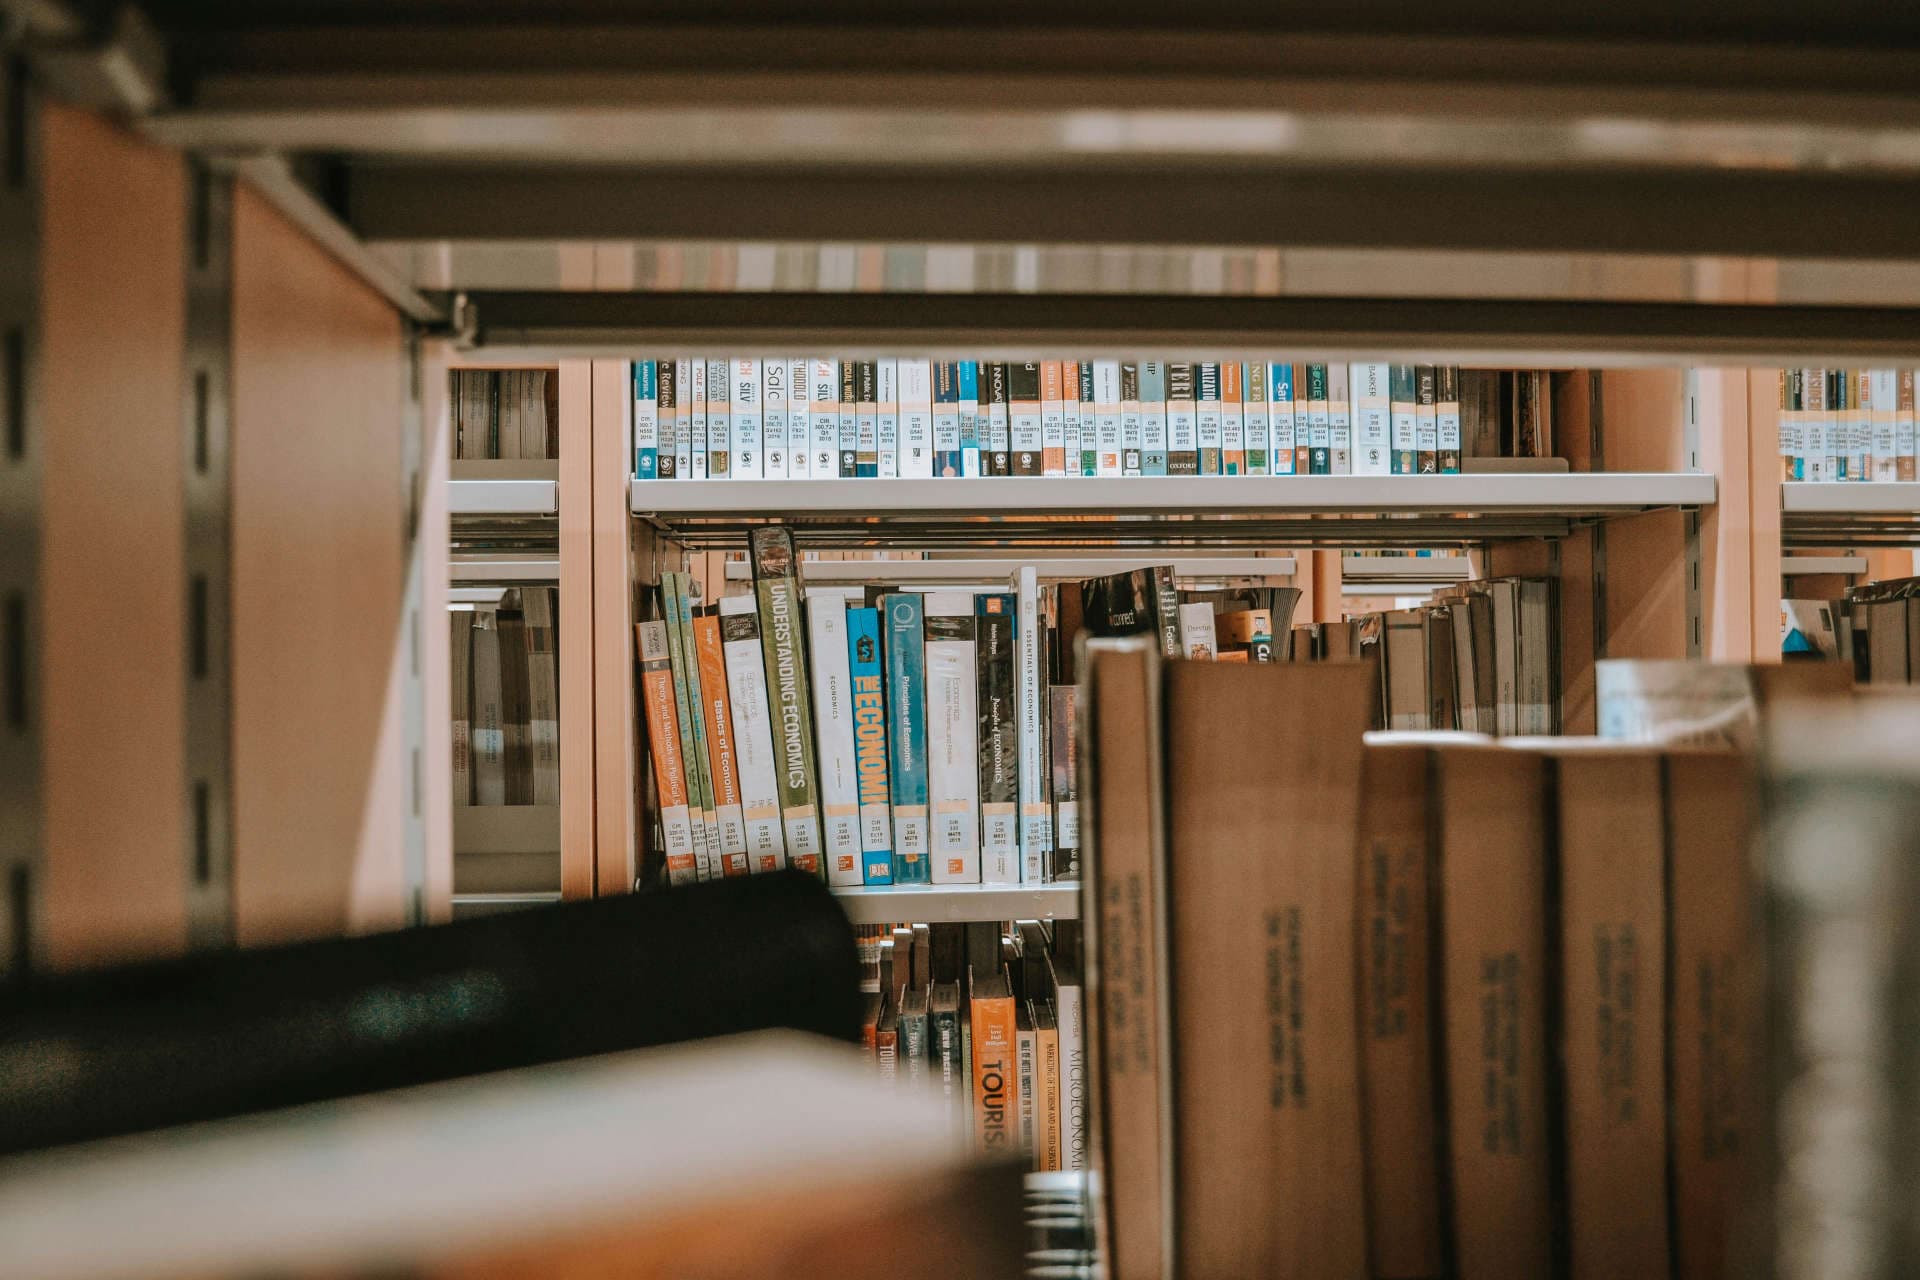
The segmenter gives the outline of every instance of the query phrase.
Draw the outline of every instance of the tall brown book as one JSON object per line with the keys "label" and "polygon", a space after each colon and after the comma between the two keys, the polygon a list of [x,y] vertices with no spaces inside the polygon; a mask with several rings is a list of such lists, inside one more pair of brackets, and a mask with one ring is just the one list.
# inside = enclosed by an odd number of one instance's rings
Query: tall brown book
{"label": "tall brown book", "polygon": [[1082,664],[1085,723],[1081,726],[1093,789],[1086,805],[1088,854],[1082,866],[1095,912],[1089,939],[1097,961],[1096,1067],[1102,1136],[1100,1229],[1112,1280],[1159,1280],[1172,1274],[1170,1087],[1166,991],[1165,796],[1159,751],[1162,728],[1158,702],[1159,656],[1152,637],[1084,641]]}
{"label": "tall brown book", "polygon": [[1670,1124],[1677,1280],[1717,1280],[1728,1275],[1736,1205],[1741,1201],[1744,1160],[1757,1150],[1760,1065],[1754,1058],[1755,1029],[1749,1003],[1761,952],[1749,862],[1752,814],[1751,781],[1745,761],[1729,753],[1671,753],[1666,760],[1666,812],[1669,856],[1671,1117]]}
{"label": "tall brown book", "polygon": [[1547,763],[1540,754],[1491,746],[1444,746],[1435,750],[1439,788],[1438,893],[1443,1137],[1450,1210],[1447,1224],[1458,1280],[1532,1280],[1553,1274],[1552,1143],[1548,1089],[1548,890]]}
{"label": "tall brown book", "polygon": [[1430,917],[1429,752],[1425,746],[1408,743],[1368,743],[1363,767],[1359,877],[1360,1032],[1371,1275],[1378,1280],[1423,1280],[1445,1273],[1436,1136],[1434,1033],[1430,999],[1433,935]]}
{"label": "tall brown book", "polygon": [[1622,745],[1556,753],[1560,906],[1560,998],[1564,1087],[1568,1259],[1572,1280],[1664,1274],[1668,1261],[1665,1035],[1665,827],[1660,754],[1653,748]]}
{"label": "tall brown book", "polygon": [[1174,1110],[1178,1272],[1190,1276],[1364,1277],[1366,1267],[1354,940],[1361,739],[1374,707],[1373,670],[1365,664],[1264,665],[1173,662],[1164,671],[1169,837],[1168,869],[1175,1062]]}

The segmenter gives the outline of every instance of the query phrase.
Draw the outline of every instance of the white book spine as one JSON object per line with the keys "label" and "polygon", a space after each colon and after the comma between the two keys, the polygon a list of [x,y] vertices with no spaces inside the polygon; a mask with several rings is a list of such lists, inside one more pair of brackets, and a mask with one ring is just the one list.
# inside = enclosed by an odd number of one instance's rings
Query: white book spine
{"label": "white book spine", "polygon": [[1878,481],[1888,481],[1896,478],[1898,455],[1896,402],[1897,398],[1897,372],[1892,368],[1873,370],[1871,374],[1872,478]]}
{"label": "white book spine", "polygon": [[1222,474],[1247,474],[1246,446],[1247,436],[1245,429],[1246,407],[1242,399],[1228,400],[1223,399],[1220,409],[1223,456]]}
{"label": "white book spine", "polygon": [[737,359],[732,362],[731,407],[732,437],[731,474],[734,479],[758,479],[764,477],[761,401],[762,361],[753,359]]}
{"label": "white book spine", "polygon": [[1331,364],[1328,370],[1329,392],[1329,474],[1353,474],[1353,440],[1349,373],[1347,365]]}
{"label": "white book spine", "polygon": [[1017,691],[1019,736],[1018,794],[1021,813],[1020,834],[1022,882],[1039,883],[1044,880],[1045,854],[1051,850],[1051,804],[1046,785],[1048,762],[1045,754],[1042,673],[1043,658],[1040,631],[1039,589],[1036,569],[1030,564],[1019,569],[1016,608]]}
{"label": "white book spine", "polygon": [[1059,1093],[1061,1116],[1062,1164],[1066,1170],[1082,1171],[1089,1168],[1087,1063],[1082,986],[1062,984],[1056,988],[1056,1012],[1059,1047]]}
{"label": "white book spine", "polygon": [[[677,479],[693,478],[693,405],[694,385],[692,380],[691,365],[698,362],[682,359],[675,362],[677,406],[674,454]],[[704,430],[704,419],[700,425]]]}
{"label": "white book spine", "polygon": [[924,614],[928,752],[928,790],[931,828],[932,882],[943,884],[979,883],[980,870],[978,721],[974,600],[970,593],[929,593]]}
{"label": "white book spine", "polygon": [[1211,396],[1201,389],[1201,366],[1195,364],[1195,398],[1194,413],[1196,448],[1202,453],[1201,469],[1204,474],[1210,460],[1218,472],[1224,472],[1224,462],[1220,455],[1225,448],[1222,403],[1218,396],[1219,376],[1217,364],[1212,374]]}
{"label": "white book spine", "polygon": [[1144,444],[1144,417],[1138,389],[1139,370],[1137,365],[1129,364],[1122,367],[1120,399],[1122,475],[1141,475]]}
{"label": "white book spine", "polygon": [[728,360],[708,360],[707,365],[707,427],[708,477],[713,478],[732,478],[731,448],[732,444],[730,396],[731,368]]}
{"label": "white book spine", "polygon": [[832,478],[838,475],[838,443],[839,383],[837,361],[814,359],[808,362],[808,376],[810,411],[810,465],[812,478]]}
{"label": "white book spine", "polygon": [[1041,449],[1044,462],[1043,475],[1056,476],[1065,474],[1064,462],[1065,434],[1064,418],[1065,406],[1058,372],[1059,362],[1049,362],[1043,365],[1043,397],[1041,403]]}
{"label": "white book spine", "polygon": [[1092,414],[1093,405],[1081,405],[1079,398],[1078,362],[1066,362],[1063,366],[1063,437],[1065,474],[1069,476],[1081,475],[1084,449],[1082,413]]}
{"label": "white book spine", "polygon": [[807,597],[811,675],[814,701],[813,712],[817,750],[818,794],[829,885],[853,888],[864,883],[849,655],[846,630],[846,596],[836,593],[817,593]]}
{"label": "white book spine", "polygon": [[749,870],[754,873],[780,869],[787,865],[774,761],[774,748],[755,596],[724,597],[719,603],[723,655],[727,676]]}
{"label": "white book spine", "polygon": [[790,365],[783,359],[771,359],[764,362],[762,405],[762,444],[763,476],[772,479],[787,479],[789,468],[786,448],[787,436],[788,374]]}
{"label": "white book spine", "polygon": [[1198,436],[1197,407],[1193,400],[1184,399],[1176,400],[1171,398],[1164,402],[1166,450],[1169,455],[1177,453],[1198,454]]}
{"label": "white book spine", "polygon": [[1388,475],[1391,470],[1391,407],[1389,397],[1388,366],[1384,364],[1353,364],[1351,368],[1350,392],[1355,403],[1355,436],[1353,466],[1354,475]]}
{"label": "white book spine", "polygon": [[491,611],[476,611],[473,618],[471,738],[474,775],[475,803],[479,805],[502,805],[506,804],[505,751],[505,731],[502,712],[501,654],[497,624]]}
{"label": "white book spine", "polygon": [[883,478],[899,477],[899,398],[897,360],[880,360],[877,365],[876,375],[877,393],[877,419],[878,477]]}
{"label": "white book spine", "polygon": [[1447,383],[1454,398],[1450,400],[1436,400],[1436,427],[1442,472],[1458,472],[1462,446],[1461,427],[1461,408],[1459,400],[1459,370],[1452,369]]}
{"label": "white book spine", "polygon": [[1914,370],[1902,369],[1896,372],[1897,395],[1895,431],[1896,439],[1896,479],[1911,479],[1916,472],[1916,430],[1913,388]]}
{"label": "white book spine", "polygon": [[1298,421],[1296,405],[1297,393],[1294,378],[1301,366],[1282,363],[1270,363],[1268,404],[1269,426],[1269,473],[1275,475],[1291,475],[1297,473],[1296,456]]}
{"label": "white book spine", "polygon": [[1124,428],[1120,390],[1119,361],[1097,360],[1094,366],[1096,458],[1096,475],[1103,477],[1123,475]]}
{"label": "white book spine", "polygon": [[903,478],[931,478],[933,474],[932,380],[930,360],[910,359],[897,361],[900,409],[899,475]]}
{"label": "white book spine", "polygon": [[811,455],[809,442],[811,391],[809,376],[809,360],[793,359],[788,362],[787,382],[788,396],[786,428],[787,475],[791,478],[807,478],[811,472]]}
{"label": "white book spine", "polygon": [[1267,362],[1247,362],[1243,382],[1243,412],[1248,474],[1272,474],[1271,441],[1268,401],[1270,393],[1269,370]]}
{"label": "white book spine", "polygon": [[[952,464],[954,475],[958,475],[958,468],[955,464],[960,452],[960,405],[957,397],[949,399],[943,396],[934,398],[932,415],[933,448],[936,467],[943,476],[948,473],[943,469]],[[938,362],[942,367],[939,372],[939,378],[949,392],[957,392],[955,362]]]}
{"label": "white book spine", "polygon": [[689,426],[691,438],[691,469],[689,474],[695,479],[709,478],[708,444],[709,440],[708,362],[702,358],[689,361],[691,382],[692,393]]}

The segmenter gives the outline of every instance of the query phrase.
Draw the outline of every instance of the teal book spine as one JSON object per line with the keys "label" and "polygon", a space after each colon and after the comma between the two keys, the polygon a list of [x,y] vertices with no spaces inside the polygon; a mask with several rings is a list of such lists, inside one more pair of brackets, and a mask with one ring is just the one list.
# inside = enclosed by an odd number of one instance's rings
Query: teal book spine
{"label": "teal book spine", "polygon": [[861,841],[863,852],[863,882],[867,885],[891,885],[894,878],[894,863],[888,753],[887,716],[879,609],[851,608],[846,611]]}
{"label": "teal book spine", "polygon": [[894,882],[898,884],[929,884],[931,878],[925,695],[926,682],[922,599],[917,593],[883,595],[880,605],[885,628],[885,652],[890,793],[894,831]]}

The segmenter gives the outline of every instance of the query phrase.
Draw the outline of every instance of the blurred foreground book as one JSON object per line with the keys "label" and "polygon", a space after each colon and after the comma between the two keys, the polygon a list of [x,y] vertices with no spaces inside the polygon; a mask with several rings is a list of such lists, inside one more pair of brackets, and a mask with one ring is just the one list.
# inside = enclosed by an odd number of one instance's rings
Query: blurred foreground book
{"label": "blurred foreground book", "polygon": [[124,1277],[554,1276],[701,1277],[713,1280],[922,1273],[932,1259],[945,1276],[1018,1276],[1022,1260],[1022,1188],[1018,1165],[970,1163],[955,1153],[947,1114],[934,1100],[873,1090],[870,1068],[852,1048],[795,1032],[766,1032],[691,1045],[585,1059],[0,1160],[0,1231],[7,1274],[66,1280]]}

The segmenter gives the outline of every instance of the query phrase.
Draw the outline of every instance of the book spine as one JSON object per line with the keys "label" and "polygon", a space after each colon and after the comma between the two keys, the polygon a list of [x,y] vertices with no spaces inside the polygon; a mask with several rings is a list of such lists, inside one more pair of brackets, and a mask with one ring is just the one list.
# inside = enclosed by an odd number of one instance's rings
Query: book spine
{"label": "book spine", "polygon": [[1298,445],[1300,426],[1296,399],[1295,364],[1275,362],[1269,365],[1269,455],[1270,475],[1298,475]]}
{"label": "book spine", "polygon": [[1435,366],[1421,365],[1415,367],[1415,393],[1417,473],[1424,475],[1439,474],[1438,427],[1436,404]]}
{"label": "book spine", "polygon": [[910,359],[897,361],[900,397],[900,418],[899,475],[904,478],[931,478],[934,474],[931,365],[926,359]]}
{"label": "book spine", "polygon": [[983,474],[983,411],[981,392],[983,388],[982,372],[985,367],[976,361],[962,361],[957,364],[957,384],[959,401],[960,473],[963,477],[973,478]]}
{"label": "book spine", "polygon": [[1051,809],[1046,794],[1046,763],[1043,744],[1043,662],[1037,571],[1030,565],[1019,569],[1014,640],[1018,651],[1019,781],[1021,880],[1026,883],[1044,883],[1045,857],[1051,846]]}
{"label": "book spine", "polygon": [[1144,429],[1140,385],[1140,366],[1136,363],[1122,362],[1119,366],[1121,472],[1122,476],[1138,476],[1143,474]]}
{"label": "book spine", "polygon": [[786,359],[769,359],[764,362],[762,390],[762,442],[763,476],[772,479],[785,479],[790,475],[787,451],[788,427],[788,376],[791,365]]}
{"label": "book spine", "polygon": [[898,884],[928,884],[931,880],[929,833],[924,641],[921,597],[903,592],[882,597],[880,606],[885,628],[889,763],[894,845],[894,882]]}
{"label": "book spine", "polygon": [[1017,1137],[1019,1149],[1034,1170],[1039,1167],[1036,1141],[1035,1108],[1039,1093],[1036,1073],[1038,1061],[1038,1040],[1030,1012],[1023,1018],[1017,1017],[1020,1011],[1016,1009],[1017,1018],[1015,1051],[1017,1091]]}
{"label": "book spine", "polygon": [[1270,461],[1271,429],[1268,407],[1270,390],[1269,367],[1266,362],[1246,362],[1242,381],[1243,395],[1243,433],[1245,441],[1248,475],[1267,475],[1272,473]]}
{"label": "book spine", "polygon": [[1140,398],[1142,421],[1142,474],[1148,476],[1163,476],[1169,474],[1168,463],[1169,437],[1167,394],[1167,367],[1164,362],[1149,362],[1140,363]]}
{"label": "book spine", "polygon": [[961,1017],[957,1007],[936,1009],[930,1013],[930,1050],[934,1059],[935,1083],[942,1101],[958,1133],[966,1115],[966,1099],[969,1089],[965,1069]]}
{"label": "book spine", "polygon": [[448,614],[450,625],[452,795],[455,806],[467,806],[473,803],[472,715],[471,707],[472,615],[471,611],[453,611]]}
{"label": "book spine", "polygon": [[1048,857],[1047,878],[1051,882],[1076,881],[1081,878],[1080,851],[1080,815],[1076,782],[1077,748],[1076,738],[1077,688],[1071,685],[1057,685],[1050,689],[1050,725],[1049,740],[1054,811],[1054,848]]}
{"label": "book spine", "polygon": [[1350,390],[1355,402],[1355,445],[1354,472],[1360,475],[1388,475],[1392,468],[1392,452],[1388,365],[1366,363],[1352,365],[1350,371]]}
{"label": "book spine", "polygon": [[1039,1094],[1035,1107],[1035,1168],[1042,1172],[1057,1172],[1063,1169],[1061,1048],[1057,1014],[1050,1006],[1041,1016],[1036,1039],[1037,1060],[1036,1071]]}
{"label": "book spine", "polygon": [[730,378],[729,362],[721,359],[706,360],[707,404],[707,436],[708,474],[711,479],[732,478]]}
{"label": "book spine", "polygon": [[879,405],[877,364],[873,361],[860,361],[855,366],[855,401],[856,437],[855,476],[863,478],[876,478],[880,475],[878,429]]}
{"label": "book spine", "polygon": [[658,478],[659,453],[658,391],[655,361],[637,360],[632,363],[633,405],[634,475],[641,480]]}
{"label": "book spine", "polygon": [[696,747],[696,723],[699,704],[692,691],[690,655],[679,606],[683,595],[682,574],[663,573],[660,587],[662,608],[666,628],[677,724],[680,741],[680,762],[685,776],[684,791],[689,811],[695,880],[707,880],[715,874],[711,834],[705,816],[702,789],[704,767]]}
{"label": "book spine", "polygon": [[[1082,361],[1077,364],[1078,475],[1091,477],[1099,474],[1098,414],[1094,388],[1094,362]],[[1069,428],[1069,444],[1073,442],[1074,430]]]}
{"label": "book spine", "polygon": [[559,805],[560,795],[557,670],[554,623],[554,588],[537,586],[520,588],[526,624],[529,696],[529,724],[532,759],[533,803],[541,805]]}
{"label": "book spine", "polygon": [[1038,476],[1043,474],[1043,449],[1042,366],[1035,362],[1011,364],[1008,369],[1009,383],[1008,391],[1011,446],[1011,474],[1015,476]]}
{"label": "book spine", "polygon": [[979,782],[982,860],[981,879],[984,883],[1009,884],[1020,882],[1019,795],[1018,755],[1020,736],[1016,707],[1015,597],[1006,594],[977,596],[977,667],[979,730]]}
{"label": "book spine", "polygon": [[1188,362],[1173,362],[1166,366],[1166,415],[1167,431],[1166,474],[1170,476],[1192,476],[1200,473],[1196,401],[1196,366]]}
{"label": "book spine", "polygon": [[877,402],[876,427],[877,457],[876,465],[877,475],[882,478],[895,478],[899,476],[899,421],[898,360],[886,359],[877,362]]}
{"label": "book spine", "polygon": [[505,755],[506,747],[503,706],[502,655],[496,616],[490,611],[476,611],[472,619],[472,691],[471,726],[475,803],[482,806],[507,804]]}
{"label": "book spine", "polygon": [[1779,420],[1778,427],[1778,446],[1783,482],[1791,482],[1801,479],[1804,457],[1800,436],[1801,432],[1800,414],[1801,370],[1783,367],[1779,372],[1778,387]]}
{"label": "book spine", "polygon": [[1330,474],[1331,427],[1328,368],[1325,364],[1308,364],[1306,377],[1307,427],[1304,462],[1299,457],[1300,441],[1296,442],[1296,460],[1301,473],[1320,475]]}
{"label": "book spine", "polygon": [[1896,479],[1898,454],[1897,437],[1897,371],[1889,368],[1871,370],[1871,421],[1872,425],[1871,478],[1878,481],[1890,481]]}
{"label": "book spine", "polygon": [[1872,480],[1871,467],[1871,370],[1860,369],[1847,371],[1849,388],[1848,401],[1850,428],[1848,435],[1848,475],[1855,481]]}
{"label": "book spine", "polygon": [[1453,366],[1440,366],[1435,371],[1435,410],[1439,473],[1444,474],[1458,474],[1461,469],[1461,420],[1459,382],[1459,370]]}
{"label": "book spine", "polygon": [[787,475],[791,478],[808,478],[812,473],[812,454],[810,436],[812,416],[811,360],[796,358],[788,363],[787,457],[788,461]]}
{"label": "book spine", "polygon": [[722,875],[726,876],[747,875],[750,870],[731,715],[719,619],[710,615],[692,619],[703,701],[703,712],[710,757]]}
{"label": "book spine", "polygon": [[961,455],[958,369],[955,361],[934,361],[932,365],[932,397],[933,473],[936,477],[955,478],[961,475]]}
{"label": "book spine", "polygon": [[693,359],[688,362],[691,392],[688,432],[690,443],[690,474],[692,479],[707,479],[710,474],[708,454],[709,441],[708,420],[709,407],[707,378],[708,362],[703,359]]}
{"label": "book spine", "polygon": [[881,650],[879,611],[874,608],[847,609],[848,641],[863,882],[868,885],[893,884],[893,832],[890,805],[886,705]]}
{"label": "book spine", "polygon": [[1418,432],[1415,367],[1410,365],[1391,365],[1389,371],[1389,384],[1392,474],[1417,474],[1419,465]]}
{"label": "book spine", "polygon": [[815,359],[808,361],[810,433],[810,474],[815,480],[838,476],[838,447],[839,385],[837,367],[835,361]]}
{"label": "book spine", "polygon": [[859,415],[858,392],[858,362],[843,360],[836,364],[837,380],[836,453],[835,474],[843,479],[857,476]]}
{"label": "book spine", "polygon": [[658,428],[657,479],[676,479],[683,474],[678,465],[681,433],[681,413],[678,371],[681,361],[661,360],[656,363],[657,418]]}
{"label": "book spine", "polygon": [[1010,475],[1011,456],[1009,406],[1009,366],[1003,362],[995,362],[985,366],[988,384],[987,391],[988,435],[987,474],[994,476]]}
{"label": "book spine", "polygon": [[1093,363],[1094,474],[1103,477],[1123,476],[1123,425],[1120,362],[1102,360]]}
{"label": "book spine", "polygon": [[845,597],[835,593],[815,594],[806,600],[815,727],[818,797],[829,884],[840,887],[858,886],[864,882],[850,674]]}
{"label": "book spine", "polygon": [[768,686],[770,716],[774,726],[775,762],[789,865],[824,878],[821,835],[815,797],[811,718],[806,681],[807,664],[803,649],[800,599],[790,536],[784,529],[755,529],[752,544],[760,626]]}
{"label": "book spine", "polygon": [[637,632],[640,649],[642,696],[647,728],[647,747],[652,760],[661,822],[669,884],[689,884],[698,878],[679,729],[676,718],[674,684],[665,622],[638,623]]}
{"label": "book spine", "polygon": [[761,404],[762,361],[753,359],[737,359],[731,362],[731,477],[737,479],[763,479],[764,468],[760,449],[763,442]]}
{"label": "book spine", "polygon": [[1040,362],[1041,454],[1041,474],[1048,476],[1065,476],[1064,424],[1064,409],[1061,361]]}
{"label": "book spine", "polygon": [[1805,369],[1803,385],[1805,409],[1802,419],[1805,466],[1805,479],[1810,482],[1821,482],[1832,478],[1828,467],[1827,450],[1828,431],[1827,420],[1827,371],[1823,369]]}
{"label": "book spine", "polygon": [[1909,483],[1916,479],[1916,444],[1914,370],[1909,367],[1898,370],[1896,418],[1896,480]]}
{"label": "book spine", "polygon": [[759,634],[759,619],[750,596],[723,598],[719,618],[740,785],[740,799],[750,873],[777,871],[787,863],[775,768],[773,729],[769,717],[764,659]]}
{"label": "book spine", "polygon": [[1151,569],[1157,629],[1162,655],[1169,658],[1180,658],[1183,654],[1181,642],[1178,593],[1173,580],[1171,567],[1162,565]]}
{"label": "book spine", "polygon": [[974,604],[970,594],[942,593],[929,595],[924,603],[925,658],[927,677],[927,733],[933,883],[978,883],[980,879],[980,842],[978,822],[979,751]]}
{"label": "book spine", "polygon": [[911,1015],[903,1011],[899,1021],[898,1031],[900,1067],[899,1076],[905,1088],[916,1096],[922,1096],[928,1085],[929,1055],[929,1020],[924,1005]]}
{"label": "book spine", "polygon": [[1223,474],[1224,432],[1221,404],[1222,394],[1220,367],[1219,362],[1202,362],[1195,365],[1195,434],[1198,459],[1198,474],[1214,476]]}
{"label": "book spine", "polygon": [[680,588],[675,598],[679,651],[678,656],[684,663],[682,674],[686,685],[693,750],[689,757],[691,778],[689,792],[699,814],[699,830],[705,843],[706,859],[701,872],[701,879],[717,878],[724,874],[725,863],[719,829],[716,787],[711,750],[706,727],[706,705],[696,637],[692,626],[691,579],[683,574],[677,578]]}
{"label": "book spine", "polygon": [[1059,1102],[1062,1155],[1061,1168],[1082,1172],[1089,1167],[1086,1045],[1082,989],[1076,977],[1064,977],[1057,982],[1055,996],[1059,1044]]}
{"label": "book spine", "polygon": [[1352,473],[1352,427],[1349,367],[1341,362],[1328,365],[1329,407],[1329,474],[1344,475]]}
{"label": "book spine", "polygon": [[1244,402],[1245,396],[1242,384],[1242,365],[1238,362],[1224,362],[1219,367],[1222,450],[1221,473],[1229,476],[1246,475],[1248,471]]}
{"label": "book spine", "polygon": [[1017,1116],[1018,1108],[1014,1002],[1008,994],[985,998],[975,995],[971,1002],[970,1022],[972,1030],[974,1149],[988,1158],[1008,1158],[1017,1152]]}

